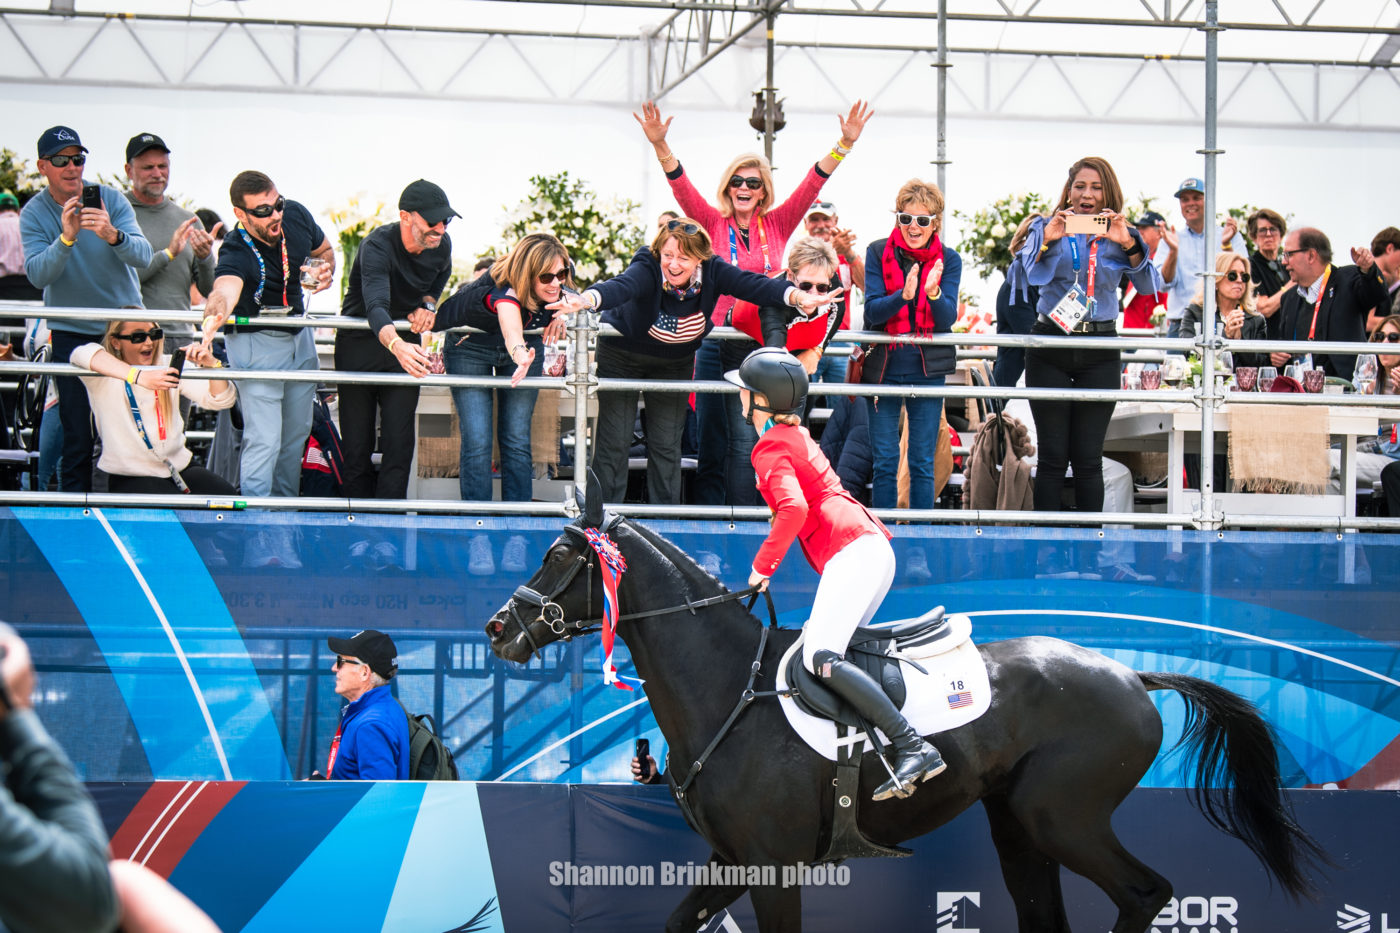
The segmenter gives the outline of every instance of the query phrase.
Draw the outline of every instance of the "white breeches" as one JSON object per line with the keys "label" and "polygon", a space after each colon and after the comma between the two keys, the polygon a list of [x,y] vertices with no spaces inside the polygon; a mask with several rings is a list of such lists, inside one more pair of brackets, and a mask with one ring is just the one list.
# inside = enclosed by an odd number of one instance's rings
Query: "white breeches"
{"label": "white breeches", "polygon": [[883,534],[873,532],[865,534],[848,544],[829,561],[821,575],[810,617],[804,627],[803,662],[809,670],[815,672],[813,657],[817,651],[828,650],[843,655],[856,628],[870,621],[881,604],[892,583],[896,563],[892,547]]}

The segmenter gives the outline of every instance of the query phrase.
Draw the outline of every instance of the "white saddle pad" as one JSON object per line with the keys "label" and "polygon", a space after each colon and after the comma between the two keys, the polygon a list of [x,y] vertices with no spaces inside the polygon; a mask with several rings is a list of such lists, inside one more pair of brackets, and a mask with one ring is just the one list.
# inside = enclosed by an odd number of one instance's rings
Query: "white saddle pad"
{"label": "white saddle pad", "polygon": [[[974,721],[989,709],[991,699],[989,681],[984,661],[971,638],[971,621],[965,614],[949,617],[954,630],[948,649],[934,656],[918,659],[917,663],[929,672],[925,675],[904,660],[899,661],[906,685],[906,700],[900,710],[916,731],[925,736],[947,731]],[[865,733],[859,730],[839,737],[836,722],[814,716],[801,709],[791,697],[780,695],[780,705],[790,725],[809,746],[829,760],[838,761],[838,748],[860,742],[869,750],[870,744]],[[800,636],[779,662],[776,689],[786,691],[789,686],[786,675],[791,657],[801,650],[804,638]]]}

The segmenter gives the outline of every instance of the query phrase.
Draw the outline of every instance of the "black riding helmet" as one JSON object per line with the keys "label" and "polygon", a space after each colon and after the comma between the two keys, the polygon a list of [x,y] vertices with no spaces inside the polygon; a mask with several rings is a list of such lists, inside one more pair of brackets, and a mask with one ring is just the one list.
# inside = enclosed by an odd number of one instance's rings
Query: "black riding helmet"
{"label": "black riding helmet", "polygon": [[[727,382],[765,396],[768,406],[753,404],[751,408],[777,414],[793,414],[801,412],[805,406],[809,385],[807,372],[799,360],[784,349],[776,347],[764,347],[751,352],[744,360],[738,370],[729,371],[723,375]],[[746,412],[746,420],[751,421],[751,412]]]}

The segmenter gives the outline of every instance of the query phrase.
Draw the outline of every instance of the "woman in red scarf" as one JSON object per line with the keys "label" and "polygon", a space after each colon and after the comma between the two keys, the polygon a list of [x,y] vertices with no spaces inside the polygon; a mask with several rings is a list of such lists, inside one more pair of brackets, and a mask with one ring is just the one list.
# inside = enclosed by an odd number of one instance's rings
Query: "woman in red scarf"
{"label": "woman in red scarf", "polygon": [[[923,337],[950,332],[956,319],[962,260],[956,251],[942,244],[939,236],[945,199],[936,185],[913,178],[902,186],[895,200],[895,225],[889,237],[873,242],[867,249],[864,318],[867,329],[903,337]],[[905,398],[896,395],[870,397],[870,430],[873,455],[873,507],[895,508],[899,451],[899,418],[902,407],[908,413],[909,425],[910,508],[933,509],[934,457],[942,411],[941,397]],[[873,344],[864,365],[862,383],[908,386],[942,386],[955,368],[955,348],[897,342]]]}

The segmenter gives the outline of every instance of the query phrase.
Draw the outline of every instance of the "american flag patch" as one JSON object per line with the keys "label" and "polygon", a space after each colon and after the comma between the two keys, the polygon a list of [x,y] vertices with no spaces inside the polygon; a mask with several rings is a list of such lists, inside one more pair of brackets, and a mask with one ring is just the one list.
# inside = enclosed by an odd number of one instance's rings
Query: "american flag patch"
{"label": "american flag patch", "polygon": [[650,337],[661,342],[677,344],[690,342],[703,337],[707,316],[702,310],[679,318],[663,311],[658,316],[656,322],[647,332]]}
{"label": "american flag patch", "polygon": [[959,709],[972,705],[973,699],[971,691],[960,691],[960,692],[949,694],[947,700],[949,709]]}

